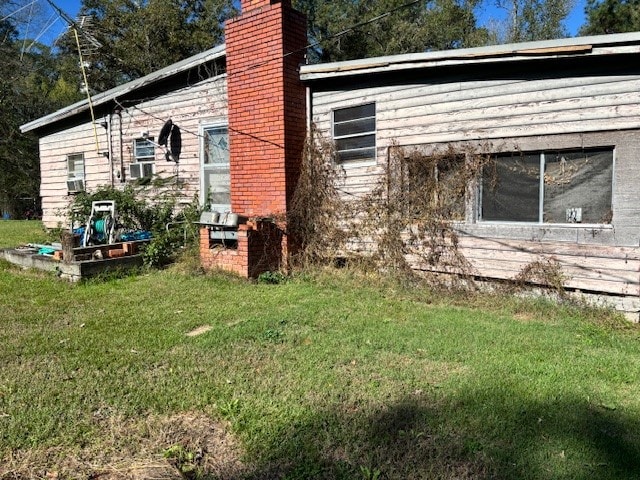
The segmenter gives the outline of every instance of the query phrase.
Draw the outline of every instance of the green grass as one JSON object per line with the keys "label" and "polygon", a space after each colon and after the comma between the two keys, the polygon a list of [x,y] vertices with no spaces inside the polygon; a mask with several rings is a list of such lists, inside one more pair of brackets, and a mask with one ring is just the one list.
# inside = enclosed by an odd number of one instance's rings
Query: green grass
{"label": "green grass", "polygon": [[[243,449],[246,468],[234,478],[372,478],[635,479],[640,477],[640,337],[638,330],[600,312],[500,297],[446,297],[401,287],[381,286],[347,273],[301,278],[278,285],[253,284],[226,276],[186,274],[174,269],[109,281],[73,285],[0,264],[0,460],[49,452],[51,470],[60,457],[116,450],[118,428],[145,418],[199,412],[226,422]],[[189,337],[185,334],[204,324],[213,328],[200,336]],[[4,244],[4,224],[0,222],[0,244]],[[172,445],[157,445],[157,454]],[[145,437],[137,429],[131,438]]]}
{"label": "green grass", "polygon": [[14,220],[0,220],[0,249],[5,248],[13,248],[22,243],[39,243],[46,240],[47,236],[40,221]]}

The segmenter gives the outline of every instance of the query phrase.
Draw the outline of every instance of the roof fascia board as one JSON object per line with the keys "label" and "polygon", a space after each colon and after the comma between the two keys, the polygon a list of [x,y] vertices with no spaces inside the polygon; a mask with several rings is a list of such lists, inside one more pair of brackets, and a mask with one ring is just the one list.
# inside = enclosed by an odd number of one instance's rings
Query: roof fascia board
{"label": "roof fascia board", "polygon": [[[138,79],[126,83],[107,91],[93,95],[91,99],[94,107],[98,107],[122,96],[157,83],[203,64],[225,56],[225,44],[216,47],[173,64]],[[19,127],[22,133],[33,131],[89,110],[89,100],[82,100],[62,109],[23,125]]]}
{"label": "roof fascia board", "polygon": [[559,58],[566,56],[586,55],[584,56],[640,53],[640,31],[627,34],[606,35],[524,43],[464,49],[389,56],[305,66],[301,67],[301,79],[305,81],[318,80],[329,77],[350,76],[421,68],[503,62],[524,61],[532,59]]}

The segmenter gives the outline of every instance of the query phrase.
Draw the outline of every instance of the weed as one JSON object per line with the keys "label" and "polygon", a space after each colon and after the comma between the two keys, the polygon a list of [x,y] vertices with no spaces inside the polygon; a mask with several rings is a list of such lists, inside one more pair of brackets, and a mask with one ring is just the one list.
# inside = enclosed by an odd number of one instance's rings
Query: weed
{"label": "weed", "polygon": [[360,471],[362,480],[381,480],[382,476],[381,470],[377,468],[372,468],[364,466],[360,466]]}
{"label": "weed", "polygon": [[424,152],[421,146],[409,147],[392,146],[388,149],[387,164],[384,172],[368,194],[352,197],[341,197],[336,185],[341,173],[335,166],[333,147],[314,128],[307,141],[300,180],[288,221],[291,235],[298,241],[297,258],[302,265],[328,265],[336,259],[349,258],[349,264],[367,268],[371,267],[398,276],[413,276],[417,270],[428,276],[431,282],[441,286],[459,277],[463,279],[459,287],[470,282],[471,267],[459,250],[454,221],[463,220],[470,214],[464,200],[466,193],[493,159],[483,152],[491,150],[488,145],[467,148],[450,146],[441,151]]}
{"label": "weed", "polygon": [[238,398],[234,398],[227,401],[221,401],[218,405],[218,410],[224,419],[230,420],[234,419],[239,415],[240,411],[240,402]]}
{"label": "weed", "polygon": [[530,285],[534,285],[548,290],[556,294],[561,298],[566,298],[566,292],[563,286],[566,278],[562,271],[561,265],[553,258],[542,258],[525,265],[516,277],[514,286],[519,289],[523,289]]}
{"label": "weed", "polygon": [[279,343],[283,341],[285,335],[282,331],[275,329],[268,329],[263,332],[263,337],[266,341],[274,343]]}
{"label": "weed", "polygon": [[203,472],[201,466],[204,456],[202,450],[193,451],[189,450],[182,445],[177,444],[167,448],[163,453],[164,458],[168,459],[182,475],[184,477],[188,479],[198,479],[203,478]]}
{"label": "weed", "polygon": [[287,276],[281,272],[275,271],[268,271],[261,273],[258,277],[258,283],[267,284],[271,284],[275,285],[283,283],[287,280]]}

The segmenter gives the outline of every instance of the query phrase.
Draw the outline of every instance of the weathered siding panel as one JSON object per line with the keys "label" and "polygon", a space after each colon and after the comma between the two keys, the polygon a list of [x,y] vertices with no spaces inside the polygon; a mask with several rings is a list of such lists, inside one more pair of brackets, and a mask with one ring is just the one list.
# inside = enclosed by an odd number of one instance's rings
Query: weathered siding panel
{"label": "weathered siding panel", "polygon": [[[461,241],[460,251],[470,263],[474,274],[485,278],[512,279],[529,263],[549,258],[557,261],[566,277],[565,287],[636,298],[640,295],[640,184],[640,114],[640,69],[632,67],[619,74],[594,74],[584,71],[571,74],[525,73],[497,78],[483,79],[483,73],[461,76],[405,80],[388,76],[383,80],[369,79],[369,84],[360,86],[353,82],[325,90],[313,91],[312,120],[327,138],[331,138],[332,110],[372,102],[376,102],[376,128],[377,163],[343,164],[344,176],[339,183],[346,196],[366,193],[380,179],[387,161],[388,148],[393,145],[420,146],[427,151],[448,144],[472,144],[495,151],[570,149],[607,146],[616,148],[612,198],[613,218],[611,225],[595,226],[518,224],[479,222],[474,218],[459,226]],[[419,269],[418,260],[409,258]]]}
{"label": "weathered siding panel", "polygon": [[402,85],[394,89],[388,86],[338,91],[315,92],[313,98],[313,119],[322,130],[329,132],[332,109],[376,101],[379,146],[385,147],[396,141],[402,144],[420,144],[482,139],[486,140],[524,136],[560,134],[591,131],[638,128],[640,124],[636,108],[640,100],[640,73],[637,75],[605,76],[588,76],[502,81],[491,80],[455,81],[448,83]]}
{"label": "weathered siding panel", "polygon": [[[182,150],[179,166],[172,162],[167,162],[161,149],[156,147],[155,162],[156,173],[162,177],[177,176],[185,183],[181,193],[185,202],[190,201],[200,188],[200,143],[199,130],[202,122],[227,122],[226,80],[224,76],[209,79],[162,96],[133,104],[129,102],[124,102],[120,115],[111,115],[112,126],[111,130],[112,162],[104,156],[97,153],[92,125],[87,123],[40,138],[40,152],[42,177],[41,188],[43,211],[43,221],[47,227],[54,227],[60,222],[65,223],[64,212],[71,199],[66,187],[67,173],[66,159],[68,154],[85,153],[85,183],[88,190],[111,184],[111,165],[114,172],[114,185],[125,185],[120,180],[121,165],[125,166],[125,178],[129,177],[129,165],[135,161],[133,147],[135,139],[140,138],[144,131],[156,139],[165,121],[170,119],[180,127],[182,136]],[[101,152],[107,152],[109,143],[106,129],[98,124],[97,131]]]}

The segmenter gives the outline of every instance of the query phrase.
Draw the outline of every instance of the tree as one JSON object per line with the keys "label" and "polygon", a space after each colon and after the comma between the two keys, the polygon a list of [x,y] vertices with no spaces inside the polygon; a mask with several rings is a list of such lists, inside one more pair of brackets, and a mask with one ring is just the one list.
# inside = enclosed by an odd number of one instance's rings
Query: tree
{"label": "tree", "polygon": [[[308,15],[310,41],[321,42],[313,51],[313,60],[326,62],[395,54],[419,52],[483,45],[488,42],[488,34],[486,30],[476,26],[476,20],[473,12],[480,0],[428,0],[424,2],[417,2],[405,7],[407,0],[297,0],[293,5]],[[391,14],[331,39],[336,35],[363,21],[375,18],[391,11]]]}
{"label": "tree", "polygon": [[20,3],[0,0],[0,18],[5,18],[0,24],[0,55],[3,60],[0,64],[0,152],[0,209],[16,216],[23,214],[25,208],[33,208],[35,199],[39,197],[39,163],[37,138],[31,134],[22,135],[19,129],[21,125],[60,107],[71,99],[77,98],[72,90],[64,93],[55,89],[59,79],[56,69],[56,56],[52,54],[50,48],[29,39],[19,39],[19,28],[24,26],[25,18],[12,14],[20,9],[21,5],[29,5],[25,2]]}
{"label": "tree", "polygon": [[554,39],[569,36],[562,22],[568,15],[575,0],[496,0],[496,6],[507,11],[507,22],[505,28],[496,34],[499,40],[506,43]]}
{"label": "tree", "polygon": [[[86,54],[84,59],[88,68],[90,88],[97,91],[103,91],[122,83],[145,75],[223,42],[223,22],[236,12],[232,0],[83,0],[79,22],[81,26],[80,44]],[[76,37],[70,32],[63,41],[62,47],[64,54],[78,63]]]}
{"label": "tree", "polygon": [[585,10],[587,18],[587,22],[579,32],[583,35],[588,35],[618,33],[640,31],[640,0],[588,0]]}
{"label": "tree", "polygon": [[0,54],[4,60],[0,64],[0,109],[3,113],[0,117],[0,210],[7,212],[13,216],[19,215],[21,199],[38,197],[39,172],[37,151],[37,143],[34,138],[20,134],[19,126],[33,116],[33,110],[38,107],[35,98],[26,91],[25,86],[37,84],[37,72],[28,70],[16,61],[20,56],[20,49],[16,44],[15,29],[5,24],[2,28],[4,34],[0,49]]}

